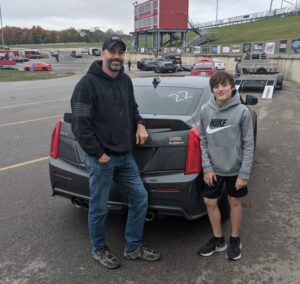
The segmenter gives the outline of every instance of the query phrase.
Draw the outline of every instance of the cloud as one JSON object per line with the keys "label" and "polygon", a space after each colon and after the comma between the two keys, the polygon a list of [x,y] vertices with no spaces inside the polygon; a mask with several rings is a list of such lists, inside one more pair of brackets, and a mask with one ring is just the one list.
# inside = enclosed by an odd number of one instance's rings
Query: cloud
{"label": "cloud", "polygon": [[[114,30],[122,30],[126,33],[132,32],[134,28],[133,19],[134,15],[132,0],[40,0],[7,0],[2,3],[2,11],[3,25],[31,28],[34,25],[38,25],[46,29],[62,30],[71,27],[88,29],[94,27],[98,27],[104,31],[110,28]],[[252,0],[218,0],[219,5],[218,14],[218,19],[222,19],[234,16],[243,15],[260,11],[268,10],[270,5],[270,1]],[[216,6],[217,0],[210,1],[202,0],[189,0],[189,13],[190,19],[194,22],[203,22],[214,21],[216,17]],[[281,0],[273,0],[273,8],[280,8]]]}

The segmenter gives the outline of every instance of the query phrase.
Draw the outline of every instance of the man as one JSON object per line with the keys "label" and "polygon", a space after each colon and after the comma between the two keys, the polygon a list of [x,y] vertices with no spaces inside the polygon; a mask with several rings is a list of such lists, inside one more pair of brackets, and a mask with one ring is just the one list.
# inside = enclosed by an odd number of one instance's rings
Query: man
{"label": "man", "polygon": [[90,195],[88,219],[93,258],[107,268],[115,268],[121,265],[120,260],[114,255],[106,244],[105,233],[105,226],[107,215],[107,203],[112,182],[115,181],[128,200],[128,216],[125,233],[125,246],[124,257],[129,260],[134,259],[142,259],[148,261],[155,261],[160,259],[160,254],[142,245],[143,230],[148,204],[148,196],[139,174],[138,168],[131,153],[135,144],[144,144],[148,137],[142,118],[138,111],[138,107],[135,101],[132,82],[128,75],[123,72],[123,68],[126,46],[120,37],[114,36],[104,40],[102,51],[103,61],[95,61],[90,67],[87,73],[75,87],[71,101],[71,106],[73,115],[72,122],[72,130],[82,149],[86,152],[85,161],[89,175],[89,183]]}
{"label": "man", "polygon": [[131,67],[132,63],[130,59],[129,59],[127,63],[128,65],[128,71],[132,70],[131,69]]}
{"label": "man", "polygon": [[204,175],[204,180],[207,185],[204,194],[204,198],[213,232],[213,236],[208,243],[202,246],[197,252],[202,256],[209,256],[216,252],[224,251],[228,248],[222,233],[220,212],[218,206],[218,198],[222,193],[224,182],[226,186],[230,208],[231,232],[229,247],[226,256],[228,260],[237,260],[241,258],[241,250],[240,231],[242,214],[241,197],[245,196],[248,192],[247,185],[250,174],[253,157],[254,147],[253,126],[250,111],[245,105],[241,104],[240,96],[235,89],[234,80],[230,74],[224,71],[219,71],[212,76],[210,80],[210,86],[214,96],[201,108],[200,117],[200,134],[202,154],[202,160]]}

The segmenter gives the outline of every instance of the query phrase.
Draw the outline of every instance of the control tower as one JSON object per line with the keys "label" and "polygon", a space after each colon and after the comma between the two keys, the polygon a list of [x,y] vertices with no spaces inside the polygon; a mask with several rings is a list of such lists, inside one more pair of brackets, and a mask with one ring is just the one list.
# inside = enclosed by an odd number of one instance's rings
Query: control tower
{"label": "control tower", "polygon": [[[134,49],[139,51],[139,44],[141,37],[144,37],[145,47],[151,48],[156,51],[160,51],[162,47],[169,47],[176,43],[176,45],[180,44],[183,46],[185,45],[188,28],[188,14],[189,0],[148,0],[141,3],[134,1],[134,32],[132,33],[134,37]],[[147,37],[151,37],[152,46],[147,46]]]}

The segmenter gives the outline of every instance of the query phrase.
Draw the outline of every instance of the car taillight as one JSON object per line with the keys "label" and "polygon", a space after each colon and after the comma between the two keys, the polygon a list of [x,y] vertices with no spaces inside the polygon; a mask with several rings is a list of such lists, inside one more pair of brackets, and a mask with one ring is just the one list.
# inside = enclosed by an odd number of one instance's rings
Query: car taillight
{"label": "car taillight", "polygon": [[53,130],[51,138],[50,151],[50,156],[56,159],[58,157],[59,141],[60,137],[60,133],[62,122],[61,120],[57,122],[55,128]]}
{"label": "car taillight", "polygon": [[199,135],[197,127],[193,128],[189,131],[188,143],[186,155],[186,162],[185,173],[186,175],[190,174],[199,173],[202,169],[202,162],[201,155],[200,140]]}

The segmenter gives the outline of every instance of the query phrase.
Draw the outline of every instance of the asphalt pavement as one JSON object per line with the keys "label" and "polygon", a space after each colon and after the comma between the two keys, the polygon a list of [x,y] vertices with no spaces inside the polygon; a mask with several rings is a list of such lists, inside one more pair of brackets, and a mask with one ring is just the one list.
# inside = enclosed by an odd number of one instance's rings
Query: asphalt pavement
{"label": "asphalt pavement", "polygon": [[[212,235],[207,217],[193,221],[175,217],[159,219],[145,225],[144,243],[162,252],[162,260],[156,263],[123,260],[120,268],[112,271],[105,269],[91,258],[87,225],[87,212],[76,208],[68,200],[52,196],[48,172],[49,143],[52,130],[57,120],[66,112],[70,110],[69,102],[73,88],[94,58],[86,55],[81,59],[70,58],[67,53],[61,55],[60,62],[56,63],[54,58],[48,58],[56,70],[76,71],[76,75],[58,79],[21,82],[0,83],[0,257],[0,283],[28,284],[41,283],[124,283],[128,284],[145,283],[300,283],[300,182],[298,178],[300,171],[300,84],[284,82],[283,90],[275,92],[272,99],[265,100],[261,99],[261,93],[251,93],[259,98],[259,104],[254,107],[258,115],[258,129],[257,146],[248,196],[243,199],[243,220],[242,231],[243,255],[240,261],[230,262],[225,259],[225,253],[219,253],[207,258],[198,256],[195,251]],[[107,228],[107,238],[110,246],[117,256],[122,257],[124,242],[123,236],[126,219],[123,215],[111,214],[108,219]],[[225,221],[223,226],[226,237],[230,235],[230,221]],[[131,76],[146,75],[133,69]]]}

